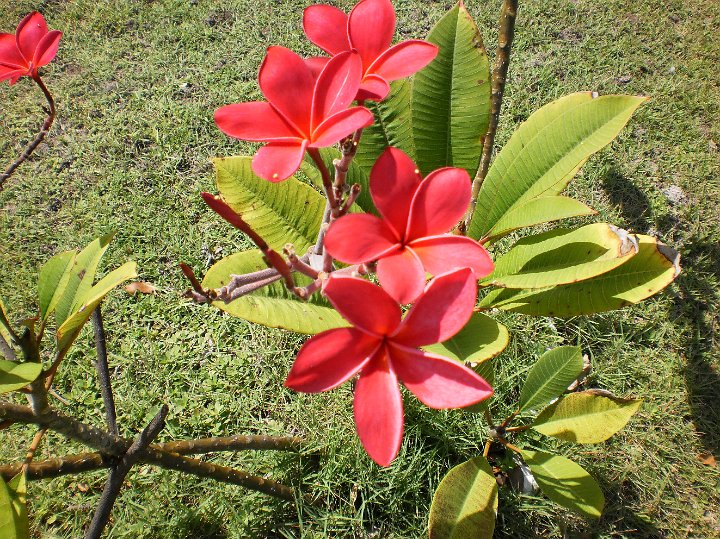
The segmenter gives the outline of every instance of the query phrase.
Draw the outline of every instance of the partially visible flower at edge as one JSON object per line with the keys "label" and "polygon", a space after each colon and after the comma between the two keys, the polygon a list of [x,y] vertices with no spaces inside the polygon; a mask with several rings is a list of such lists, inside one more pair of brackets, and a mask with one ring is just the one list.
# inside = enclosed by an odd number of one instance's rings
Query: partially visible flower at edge
{"label": "partially visible flower at edge", "polygon": [[[395,12],[391,0],[361,0],[353,9],[349,16],[336,7],[325,5],[314,5],[305,9],[303,19],[303,28],[309,40],[329,54],[334,55],[353,49],[357,50],[362,58],[363,72],[362,82],[356,98],[360,101],[367,100],[382,101],[390,91],[389,82],[410,76],[428,65],[438,55],[438,46],[422,40],[408,40],[391,46],[396,24]],[[329,59],[319,57],[308,59],[309,64],[317,71]]]}
{"label": "partially visible flower at edge", "polygon": [[25,16],[18,25],[15,34],[0,33],[0,81],[9,80],[10,85],[15,84],[19,78],[26,76],[38,78],[38,69],[50,63],[57,53],[62,32],[55,30],[50,31],[44,18],[39,12],[34,11]]}
{"label": "partially visible flower at edge", "polygon": [[370,194],[382,218],[361,213],[347,215],[333,222],[325,236],[325,247],[334,258],[349,264],[363,263],[378,260],[377,275],[380,283],[398,303],[410,303],[422,292],[426,279],[426,272],[435,275],[465,267],[471,268],[477,280],[490,274],[494,267],[492,260],[483,246],[471,238],[447,233],[464,215],[471,201],[471,181],[466,171],[458,168],[442,168],[431,173],[423,180],[414,162],[401,150],[389,147],[377,160],[370,174]]}
{"label": "partially visible flower at edge", "polygon": [[354,396],[354,417],[359,438],[371,458],[383,467],[389,465],[397,455],[402,441],[404,418],[401,394],[398,385],[399,381],[422,402],[431,408],[440,409],[467,407],[487,398],[493,393],[490,385],[476,373],[457,361],[417,348],[450,339],[469,321],[476,301],[477,285],[470,269],[463,269],[441,275],[432,280],[423,294],[402,320],[399,306],[382,288],[359,278],[336,276],[330,278],[323,292],[339,312],[354,327],[333,329],[311,337],[302,347],[285,383],[287,387],[304,392],[313,393],[331,390],[360,373]]}
{"label": "partially visible flower at edge", "polygon": [[247,102],[220,107],[215,113],[215,122],[220,130],[231,137],[251,141],[268,142],[255,155],[251,166],[257,175],[272,182],[285,180],[298,170],[307,148],[318,148],[330,146],[357,130],[369,126],[373,121],[373,114],[364,107],[347,108],[355,98],[361,77],[361,59],[355,51],[338,55],[328,62],[316,79],[302,58],[285,47],[274,46],[269,48],[259,74],[259,85],[268,102]]}

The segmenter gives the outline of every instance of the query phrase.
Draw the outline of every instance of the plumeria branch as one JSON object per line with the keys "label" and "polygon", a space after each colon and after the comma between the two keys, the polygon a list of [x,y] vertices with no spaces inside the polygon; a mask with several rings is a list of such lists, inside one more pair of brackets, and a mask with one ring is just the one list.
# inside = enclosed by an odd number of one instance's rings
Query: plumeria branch
{"label": "plumeria branch", "polygon": [[472,220],[479,192],[488,172],[494,146],[494,142],[500,115],[505,86],[509,65],[518,5],[518,0],[504,0],[500,15],[498,43],[495,65],[493,70],[491,84],[492,88],[490,121],[483,145],[483,150],[479,169],[473,181],[472,188],[472,200],[464,221],[464,230],[468,229]]}
{"label": "plumeria branch", "polygon": [[108,521],[115,502],[120,493],[125,478],[134,464],[138,462],[142,451],[157,437],[165,425],[165,419],[169,410],[167,405],[163,405],[158,413],[138,436],[116,466],[112,468],[90,525],[86,533],[86,539],[99,539]]}
{"label": "plumeria branch", "polygon": [[41,129],[34,139],[26,148],[23,152],[7,169],[0,177],[0,190],[2,190],[5,181],[10,178],[17,168],[26,160],[27,160],[37,147],[42,143],[50,129],[56,117],[56,108],[54,99],[39,75],[32,77],[43,93],[50,108],[44,109],[47,115],[41,127]]}
{"label": "plumeria branch", "polygon": [[119,432],[117,425],[116,410],[110,377],[107,354],[107,346],[100,305],[98,305],[92,314],[93,327],[97,354],[97,360],[95,364],[104,404],[108,431],[117,436]]}
{"label": "plumeria branch", "polygon": [[[182,455],[193,455],[231,451],[260,450],[291,451],[301,451],[304,442],[301,438],[257,435],[236,435],[238,436],[207,438],[176,441],[156,444],[161,450]],[[102,453],[93,452],[54,458],[32,463],[27,466],[27,480],[37,480],[51,478],[97,470],[113,466],[117,459]],[[23,463],[12,464],[0,466],[0,477],[8,481],[23,469]]]}
{"label": "plumeria branch", "polygon": [[[152,444],[139,451],[139,461],[161,467],[240,486],[286,500],[292,501],[296,498],[293,489],[269,479],[251,475],[244,471],[213,464],[190,458],[164,449],[160,446]],[[50,409],[39,415],[34,414],[31,408],[0,401],[0,420],[10,420],[21,423],[39,425],[64,435],[69,438],[87,445],[111,458],[122,457],[132,445],[132,441],[112,435],[102,430],[83,423],[54,410]]]}

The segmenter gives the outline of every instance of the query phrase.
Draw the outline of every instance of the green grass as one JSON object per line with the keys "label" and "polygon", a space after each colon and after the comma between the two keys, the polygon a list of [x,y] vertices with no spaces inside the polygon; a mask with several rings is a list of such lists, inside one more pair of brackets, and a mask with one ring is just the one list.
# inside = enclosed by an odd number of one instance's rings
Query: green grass
{"label": "green grass", "polygon": [[[266,46],[279,43],[309,55],[313,48],[301,38],[301,1],[243,0],[52,1],[0,0],[0,29],[10,32],[26,12],[40,8],[52,26],[65,32],[58,57],[43,73],[58,102],[59,117],[47,141],[0,192],[0,289],[15,321],[34,314],[37,270],[53,253],[81,245],[112,229],[119,231],[102,266],[109,269],[129,258],[137,260],[142,277],[160,288],[156,296],[111,295],[104,308],[121,429],[131,437],[164,402],[171,407],[170,421],[160,440],[237,433],[299,434],[308,438],[311,450],[303,455],[256,453],[212,456],[216,460],[295,484],[327,501],[321,509],[283,504],[259,494],[146,467],[135,468],[114,511],[109,537],[418,537],[424,535],[432,492],[448,469],[482,450],[483,421],[459,411],[434,412],[406,397],[406,434],[401,454],[390,469],[379,469],[365,455],[354,434],[349,386],[321,395],[300,395],[284,389],[282,383],[302,338],[229,318],[212,308],[187,304],[178,295],[187,286],[176,265],[183,260],[202,273],[212,260],[244,248],[247,243],[205,208],[197,193],[214,189],[209,157],[252,152],[252,147],[224,137],[215,127],[211,115],[217,106],[260,97],[255,78]],[[498,359],[496,415],[508,410],[530,365],[549,346],[579,343],[594,361],[590,385],[646,400],[626,429],[604,445],[576,447],[559,443],[552,447],[575,458],[601,482],[608,504],[598,523],[585,523],[544,500],[501,491],[497,537],[711,537],[720,533],[720,473],[696,460],[699,453],[720,454],[720,386],[718,333],[720,301],[720,123],[720,82],[716,76],[720,6],[717,2],[544,0],[521,3],[506,100],[498,141],[500,147],[519,123],[548,101],[577,90],[651,95],[615,143],[589,161],[568,190],[598,210],[602,218],[634,231],[654,234],[683,252],[684,274],[658,297],[620,312],[565,321],[501,315],[512,332],[512,343]],[[89,520],[106,477],[101,472],[31,484],[30,511],[36,537],[78,537]],[[0,85],[0,157],[11,163],[42,122],[42,96],[26,78],[15,86]],[[56,387],[72,404],[58,408],[95,424],[103,423],[102,406],[92,367],[93,344],[86,330],[64,366]],[[400,34],[420,38],[452,3],[447,1],[397,0]],[[22,456],[33,430],[15,427],[0,434],[0,460],[13,461]],[[492,51],[499,3],[467,1]],[[81,448],[49,434],[40,455],[60,455]],[[662,191],[677,185],[687,196],[682,204],[671,204]]]}

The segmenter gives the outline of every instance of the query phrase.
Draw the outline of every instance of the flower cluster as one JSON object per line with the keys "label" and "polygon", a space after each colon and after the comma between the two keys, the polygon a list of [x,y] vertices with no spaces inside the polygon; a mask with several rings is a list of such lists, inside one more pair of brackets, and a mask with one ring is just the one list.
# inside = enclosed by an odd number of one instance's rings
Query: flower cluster
{"label": "flower cluster", "polygon": [[[478,279],[490,273],[494,267],[486,250],[472,239],[448,233],[464,215],[471,200],[470,177],[463,169],[442,168],[423,178],[412,159],[398,149],[388,148],[378,159],[370,174],[370,193],[381,217],[368,214],[350,214],[333,221],[325,237],[325,250],[331,257],[350,264],[377,264],[377,276],[382,288],[358,277],[330,274],[323,284],[323,293],[352,327],[329,330],[310,338],[302,347],[285,383],[289,388],[310,393],[330,390],[359,374],[354,400],[354,412],[358,434],[369,455],[380,465],[389,465],[399,452],[403,430],[403,407],[398,382],[431,408],[453,408],[469,406],[489,397],[493,390],[479,375],[459,362],[420,349],[453,337],[470,320],[476,300]],[[222,107],[215,112],[215,122],[224,133],[239,139],[268,143],[253,158],[253,169],[258,176],[273,182],[285,180],[297,170],[307,150],[330,146],[373,123],[373,114],[361,104],[366,100],[383,100],[390,91],[389,82],[415,73],[436,58],[437,46],[415,39],[392,46],[396,15],[389,0],[361,0],[348,16],[333,6],[317,5],[305,9],[303,25],[307,37],[332,57],[303,59],[285,47],[270,47],[260,70],[259,85],[268,102],[241,103]],[[414,303],[403,319],[399,304]],[[426,285],[426,272],[437,276]]]}
{"label": "flower cluster", "polygon": [[8,80],[11,85],[17,82],[20,77],[27,76],[34,78],[38,78],[38,69],[50,63],[57,53],[62,32],[55,30],[50,31],[43,16],[37,12],[31,12],[22,19],[18,25],[15,34],[0,33],[0,81]]}
{"label": "flower cluster", "polygon": [[305,60],[286,48],[275,46],[269,48],[259,73],[259,85],[268,102],[252,102],[223,106],[215,112],[216,125],[226,134],[237,139],[268,143],[255,154],[252,170],[260,177],[273,182],[283,181],[297,171],[307,149],[328,147],[373,122],[373,113],[361,106],[347,108],[355,100],[361,102],[366,99],[381,100],[388,95],[390,81],[410,76],[430,63],[437,55],[437,47],[424,41],[410,40],[391,47],[395,26],[395,12],[389,0],[361,0],[348,17],[342,11],[327,5],[311,6],[304,11],[304,27],[309,39],[333,56],[329,58],[313,58]]}
{"label": "flower cluster", "polygon": [[[404,419],[400,382],[424,404],[438,409],[470,406],[492,395],[492,388],[480,376],[460,362],[425,351],[421,348],[450,339],[470,320],[477,298],[477,280],[494,270],[488,252],[473,239],[449,233],[465,215],[471,200],[471,180],[465,169],[444,167],[423,178],[411,158],[398,149],[388,148],[377,160],[370,174],[369,191],[380,216],[339,211],[329,213],[329,229],[317,242],[323,250],[323,274],[296,258],[287,264],[262,241],[252,240],[273,260],[291,290],[295,290],[289,266],[316,279],[313,291],[319,289],[352,327],[333,329],[311,337],[302,347],[285,383],[289,388],[310,393],[328,391],[358,375],[353,407],[358,435],[367,452],[379,465],[388,466],[400,451]],[[390,0],[361,0],[348,15],[326,4],[306,8],[302,23],[308,39],[332,56],[304,59],[284,47],[270,46],[259,73],[259,85],[267,101],[225,105],[215,112],[216,125],[225,133],[239,139],[266,143],[256,154],[251,165],[258,176],[272,182],[284,181],[298,169],[307,150],[321,169],[331,209],[339,210],[339,202],[330,198],[344,193],[328,189],[329,175],[315,149],[333,145],[354,134],[353,141],[358,142],[363,129],[374,121],[373,114],[362,104],[367,100],[382,101],[390,92],[389,82],[411,75],[428,65],[438,54],[436,45],[415,39],[392,45],[396,19]],[[376,272],[380,287],[347,271],[333,272],[333,259]],[[228,207],[222,206],[241,230],[252,230]],[[400,306],[412,304],[404,319]],[[352,197],[343,203],[345,210],[352,204]],[[435,276],[428,284],[427,274]]]}

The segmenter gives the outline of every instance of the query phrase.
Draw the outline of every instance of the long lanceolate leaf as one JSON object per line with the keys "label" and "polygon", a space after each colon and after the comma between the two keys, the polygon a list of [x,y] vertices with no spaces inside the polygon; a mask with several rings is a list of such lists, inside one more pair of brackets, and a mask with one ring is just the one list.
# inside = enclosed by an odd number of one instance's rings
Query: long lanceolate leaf
{"label": "long lanceolate leaf", "polygon": [[26,505],[26,488],[24,471],[15,477],[9,483],[5,483],[0,477],[0,536],[4,539],[30,539],[29,526]]}
{"label": "long lanceolate leaf", "polygon": [[558,195],[572,178],[574,174],[588,157],[611,142],[625,125],[635,110],[646,100],[642,97],[615,95],[597,97],[589,93],[577,93],[564,97],[541,108],[522,124],[495,159],[481,188],[468,235],[477,239],[486,236],[509,211],[533,198]]}
{"label": "long lanceolate leaf", "polygon": [[236,212],[275,250],[281,250],[285,244],[292,243],[299,252],[305,252],[316,240],[322,219],[325,203],[322,196],[311,187],[292,177],[279,184],[269,182],[258,177],[253,172],[251,166],[252,158],[242,156],[215,159],[214,164],[216,169],[218,190],[227,204]]}
{"label": "long lanceolate leaf", "polygon": [[128,262],[107,275],[87,291],[84,296],[78,298],[76,307],[73,311],[60,326],[57,331],[57,346],[59,355],[66,353],[72,343],[79,334],[83,326],[87,321],[95,309],[102,301],[107,294],[123,282],[137,276],[135,262]]}
{"label": "long lanceolate leaf", "polygon": [[493,290],[480,301],[480,308],[496,308],[533,315],[567,317],[602,312],[622,308],[639,302],[653,295],[671,283],[680,272],[679,256],[676,252],[649,236],[637,235],[639,252],[623,264],[613,270],[593,278],[571,284],[558,286],[542,290],[525,290],[503,289]]}
{"label": "long lanceolate leaf", "polygon": [[570,394],[561,399],[541,412],[533,423],[533,429],[546,435],[573,442],[587,444],[599,443],[606,440],[623,428],[639,408],[642,400],[623,399],[597,394],[592,391]]}
{"label": "long lanceolate leaf", "polygon": [[564,457],[540,451],[522,450],[522,456],[529,467],[537,483],[548,498],[568,509],[587,517],[594,518],[599,518],[603,510],[605,501],[603,493],[595,480],[579,465]]}
{"label": "long lanceolate leaf", "polygon": [[549,351],[542,355],[538,361],[533,365],[521,390],[519,408],[522,411],[535,409],[546,404],[563,394],[568,387],[583,372],[583,361],[580,348],[572,346],[562,346]]}
{"label": "long lanceolate leaf", "polygon": [[40,375],[42,368],[40,363],[27,362],[21,363],[10,361],[0,360],[0,394],[16,390],[26,386],[36,379]]}
{"label": "long lanceolate leaf", "polygon": [[607,272],[621,265],[637,252],[637,239],[625,231],[604,223],[597,223],[574,229],[556,229],[545,233],[523,238],[512,247],[509,252],[496,260],[494,272],[483,281],[497,286],[511,288],[543,288],[582,281]]}
{"label": "long lanceolate leaf", "polygon": [[[300,333],[313,334],[330,329],[349,325],[328,302],[319,294],[315,294],[306,302],[301,301],[287,290],[281,282],[276,282],[250,294],[239,298],[227,304],[221,301],[215,302],[216,306],[234,316],[270,327],[283,328]],[[227,285],[232,275],[249,273],[267,268],[259,251],[246,251],[224,258],[209,269],[202,283],[204,288],[217,288]]]}
{"label": "long lanceolate leaf", "polygon": [[80,307],[83,299],[92,286],[99,262],[115,233],[111,233],[93,241],[76,256],[69,271],[69,275],[60,296],[56,301],[55,312],[57,325],[62,325],[68,317]]}
{"label": "long lanceolate leaf", "polygon": [[452,166],[466,169],[472,178],[477,170],[490,115],[490,81],[489,62],[483,44],[482,38],[472,18],[460,1],[456,6],[445,15],[429,33],[427,40],[439,46],[439,53],[435,60],[415,76],[412,91],[413,129],[419,167],[424,174],[445,166]]}
{"label": "long lanceolate leaf", "polygon": [[429,526],[429,539],[464,539],[469,538],[490,539],[493,535],[498,504],[498,490],[496,481],[489,463],[484,457],[477,457],[455,467],[444,477],[434,495],[430,511]]}
{"label": "long lanceolate leaf", "polygon": [[58,303],[63,297],[70,279],[77,253],[74,251],[66,251],[57,254],[50,259],[41,269],[38,283],[40,312],[42,320],[46,320],[54,311]]}

